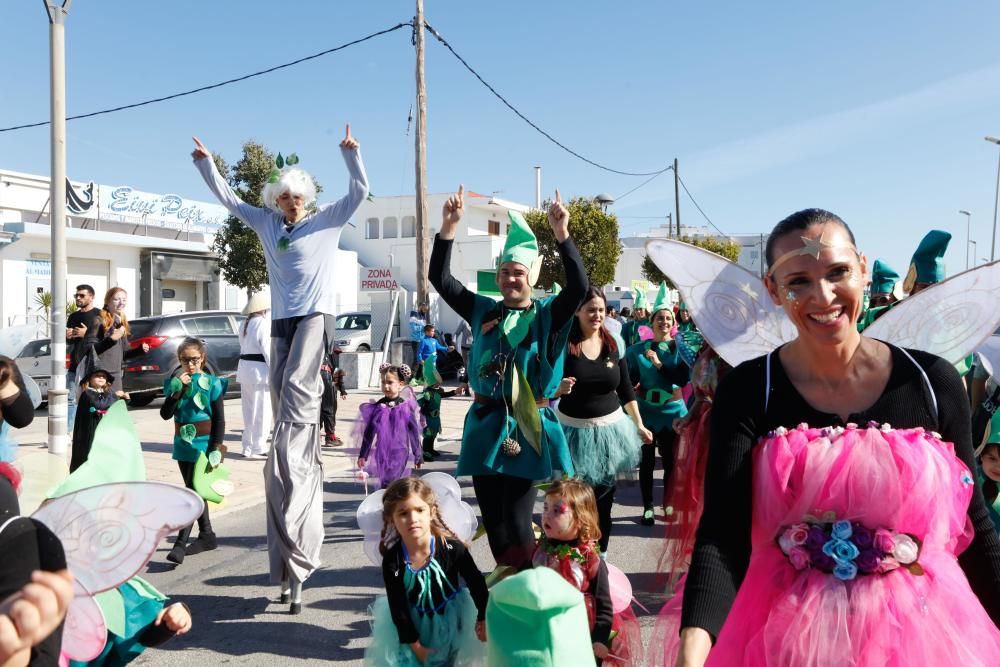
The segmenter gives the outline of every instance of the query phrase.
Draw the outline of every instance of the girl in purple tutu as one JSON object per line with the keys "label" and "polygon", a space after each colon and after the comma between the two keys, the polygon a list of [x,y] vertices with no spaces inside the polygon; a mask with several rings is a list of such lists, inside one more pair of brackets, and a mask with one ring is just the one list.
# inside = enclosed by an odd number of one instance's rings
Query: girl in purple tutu
{"label": "girl in purple tutu", "polygon": [[413,376],[410,368],[405,364],[398,366],[384,364],[380,367],[382,399],[360,406],[361,417],[355,425],[355,442],[360,438],[361,444],[357,465],[362,474],[379,478],[381,488],[386,488],[390,483],[408,475],[409,460],[412,455],[415,468],[420,468],[423,463],[421,441],[423,426],[418,405],[406,383]]}

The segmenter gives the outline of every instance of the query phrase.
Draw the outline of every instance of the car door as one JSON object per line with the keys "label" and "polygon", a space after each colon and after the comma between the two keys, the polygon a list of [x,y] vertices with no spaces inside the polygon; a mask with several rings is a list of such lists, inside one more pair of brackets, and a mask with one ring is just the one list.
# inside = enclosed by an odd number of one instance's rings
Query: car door
{"label": "car door", "polygon": [[[225,313],[215,313],[211,314],[200,314],[181,319],[181,323],[188,335],[201,339],[205,343],[208,353],[209,366],[220,376],[234,376],[239,358],[239,342],[233,323],[229,315]],[[235,384],[235,377],[231,377],[230,382]]]}

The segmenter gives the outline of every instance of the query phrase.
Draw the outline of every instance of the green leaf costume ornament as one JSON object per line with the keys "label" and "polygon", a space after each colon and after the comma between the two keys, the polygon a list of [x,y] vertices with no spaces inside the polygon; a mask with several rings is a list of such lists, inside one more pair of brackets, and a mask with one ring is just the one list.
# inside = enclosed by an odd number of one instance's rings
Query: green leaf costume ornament
{"label": "green leaf costume ornament", "polygon": [[197,435],[197,428],[192,424],[183,424],[179,430],[179,437],[185,442],[192,443]]}
{"label": "green leaf costume ornament", "polygon": [[511,347],[517,347],[524,339],[530,329],[531,324],[535,317],[535,310],[533,306],[523,310],[511,310],[507,312],[501,325],[501,330],[504,336]]}
{"label": "green leaf costume ornament", "polygon": [[194,490],[205,500],[217,504],[221,503],[224,497],[232,492],[234,488],[233,482],[228,481],[230,474],[229,468],[221,465],[212,469],[207,457],[201,452],[195,464],[195,471],[193,481]]}
{"label": "green leaf costume ornament", "polygon": [[523,374],[519,372],[516,362],[512,367],[512,378],[511,399],[513,410],[513,415],[519,428],[533,448],[541,456],[542,454],[542,427],[537,404],[529,383]]}

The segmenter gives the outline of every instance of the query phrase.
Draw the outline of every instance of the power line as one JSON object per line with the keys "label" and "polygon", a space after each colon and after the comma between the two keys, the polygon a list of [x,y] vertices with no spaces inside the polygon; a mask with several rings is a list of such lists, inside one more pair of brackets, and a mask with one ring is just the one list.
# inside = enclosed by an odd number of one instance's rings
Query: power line
{"label": "power line", "polygon": [[615,199],[615,203],[619,202],[620,200],[646,185],[656,178],[661,175],[667,171],[672,170],[672,165],[661,171],[656,173],[642,183],[623,194],[619,196]]}
{"label": "power line", "polygon": [[688,189],[686,185],[678,174],[678,179],[685,192],[697,209],[709,224],[712,227],[722,236],[727,236],[722,230],[717,227],[702,209]]}
{"label": "power line", "polygon": [[594,161],[573,150],[559,141],[528,118],[504,97],[475,70],[432,26],[425,22],[425,27],[472,74],[496,97],[513,112],[535,130],[560,148],[581,160],[600,169],[616,174],[628,176],[655,176],[670,170],[673,166],[668,166],[661,170],[649,172],[631,172],[614,169]]}
{"label": "power line", "polygon": [[[217,88],[246,80],[286,68],[342,50],[382,35],[387,34],[406,27],[412,28],[412,22],[406,22],[368,35],[333,48],[286,63],[239,77],[178,93],[131,104],[89,113],[68,117],[67,121],[91,117],[139,107],[169,100]],[[5,132],[48,125],[52,121],[44,121],[3,128],[0,128],[0,132]]]}

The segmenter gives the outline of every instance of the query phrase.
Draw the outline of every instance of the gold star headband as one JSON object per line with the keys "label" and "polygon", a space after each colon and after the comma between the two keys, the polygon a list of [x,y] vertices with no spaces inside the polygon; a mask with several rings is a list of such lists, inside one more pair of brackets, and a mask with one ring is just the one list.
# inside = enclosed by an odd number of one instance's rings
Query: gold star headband
{"label": "gold star headband", "polygon": [[836,248],[848,248],[852,250],[857,254],[857,250],[853,244],[847,243],[838,243],[830,242],[825,239],[825,230],[819,237],[813,238],[800,236],[803,247],[788,252],[779,257],[769,268],[767,275],[772,276],[776,269],[785,262],[795,257],[809,255],[818,261],[820,253],[827,249]]}

